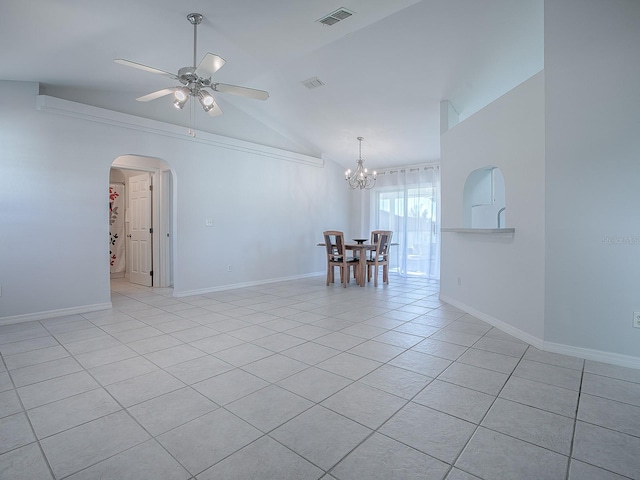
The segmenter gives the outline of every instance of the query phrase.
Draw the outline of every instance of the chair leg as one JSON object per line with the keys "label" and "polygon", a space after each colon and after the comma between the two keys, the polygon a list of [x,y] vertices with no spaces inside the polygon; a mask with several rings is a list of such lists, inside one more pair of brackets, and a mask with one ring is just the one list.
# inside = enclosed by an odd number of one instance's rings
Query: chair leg
{"label": "chair leg", "polygon": [[389,284],[388,273],[388,264],[385,264],[383,267],[383,279],[384,283]]}

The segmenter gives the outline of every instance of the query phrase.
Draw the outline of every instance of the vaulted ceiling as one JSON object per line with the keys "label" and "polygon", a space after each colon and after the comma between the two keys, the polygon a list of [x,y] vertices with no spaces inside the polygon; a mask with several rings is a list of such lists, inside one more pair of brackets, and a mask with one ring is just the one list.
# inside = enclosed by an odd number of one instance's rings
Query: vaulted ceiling
{"label": "vaulted ceiling", "polygon": [[[367,167],[378,168],[439,160],[440,101],[448,98],[463,120],[543,68],[543,0],[173,0],[112,0],[101,2],[82,0],[3,0],[0,12],[0,80],[40,82],[41,93],[75,101],[324,158],[352,167],[358,155],[358,136],[365,137],[361,151]],[[212,118],[199,108],[175,110],[169,96],[147,103],[136,102],[134,98],[175,84],[172,79],[113,63],[114,58],[122,58],[171,72],[193,63],[193,28],[185,16],[193,11],[205,15],[198,29],[197,62],[208,52],[220,55],[228,62],[213,76],[215,81],[266,90],[271,94],[266,102],[225,94],[215,94],[224,114]],[[354,14],[330,27],[317,21],[341,7]],[[325,85],[308,90],[302,82],[317,76]]]}

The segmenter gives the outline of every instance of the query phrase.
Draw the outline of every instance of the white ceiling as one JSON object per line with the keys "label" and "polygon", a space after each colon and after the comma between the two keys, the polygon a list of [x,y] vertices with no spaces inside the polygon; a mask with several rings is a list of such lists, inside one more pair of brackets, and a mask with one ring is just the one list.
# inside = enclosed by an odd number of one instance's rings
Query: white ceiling
{"label": "white ceiling", "polygon": [[[115,64],[112,59],[122,58],[172,72],[193,63],[193,28],[185,16],[196,11],[205,17],[198,29],[198,63],[207,51],[222,56],[228,63],[214,75],[214,80],[269,91],[270,97],[266,102],[217,93],[216,97],[225,114],[214,118],[196,108],[194,128],[324,158],[352,167],[358,155],[358,135],[365,138],[362,149],[366,165],[373,169],[439,160],[439,101],[449,99],[463,119],[543,69],[543,0],[134,0],[111,0],[100,2],[85,0],[2,0],[0,11],[0,80],[40,81],[41,93],[190,127],[190,111],[173,109],[170,96],[147,103],[135,102],[136,97],[173,85],[172,79]],[[342,6],[356,14],[332,27],[324,26],[316,21]],[[300,82],[317,75],[326,85],[309,91]]]}

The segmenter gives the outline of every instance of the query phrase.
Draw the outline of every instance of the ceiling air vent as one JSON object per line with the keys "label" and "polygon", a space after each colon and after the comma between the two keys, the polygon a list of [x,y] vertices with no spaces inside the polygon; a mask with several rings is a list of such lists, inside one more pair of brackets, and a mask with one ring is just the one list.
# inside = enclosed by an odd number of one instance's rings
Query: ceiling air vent
{"label": "ceiling air vent", "polygon": [[304,81],[302,81],[302,83],[306,88],[311,89],[317,88],[322,86],[326,84],[319,79],[320,78],[314,77],[308,79]]}
{"label": "ceiling air vent", "polygon": [[354,12],[349,11],[343,8],[337,10],[322,18],[317,21],[326,26],[331,26],[340,21],[352,16]]}

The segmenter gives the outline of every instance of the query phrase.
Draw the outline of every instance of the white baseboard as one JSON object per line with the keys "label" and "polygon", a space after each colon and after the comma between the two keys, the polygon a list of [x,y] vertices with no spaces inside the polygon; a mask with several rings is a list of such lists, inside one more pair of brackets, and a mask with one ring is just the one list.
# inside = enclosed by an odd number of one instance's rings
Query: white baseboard
{"label": "white baseboard", "polygon": [[[93,312],[112,308],[112,302],[107,302],[109,303],[89,305],[24,314],[4,317],[0,317],[0,325],[12,324],[63,316]],[[246,287],[262,285],[286,281],[297,280],[321,275],[325,275],[325,272],[314,272],[305,274],[255,281],[232,284],[188,291],[178,292],[174,291],[173,297],[184,297],[194,295],[198,295]]]}
{"label": "white baseboard", "polygon": [[440,300],[449,304],[499,329],[504,332],[517,338],[541,350],[544,341],[507,323],[477,310],[463,303],[444,295],[439,295]]}
{"label": "white baseboard", "polygon": [[175,297],[183,297],[195,295],[200,295],[222,291],[247,287],[263,285],[280,282],[303,279],[327,274],[324,272],[314,272],[305,274],[262,280],[238,283],[200,289],[176,292],[175,287],[173,295]]}
{"label": "white baseboard", "polygon": [[45,319],[49,318],[66,316],[71,315],[87,313],[95,311],[103,310],[112,308],[112,302],[89,305],[74,307],[38,312],[4,317],[0,317],[0,325],[12,324]]}
{"label": "white baseboard", "polygon": [[472,308],[463,303],[444,295],[439,295],[440,300],[449,304],[499,329],[504,332],[517,338],[541,350],[564,355],[621,366],[640,369],[640,357],[638,357],[615,353],[551,342],[546,341],[514,327],[506,322],[497,319]]}
{"label": "white baseboard", "polygon": [[633,368],[640,369],[640,357],[626,355],[586,348],[551,342],[544,342],[542,350],[576,357],[614,365]]}

